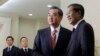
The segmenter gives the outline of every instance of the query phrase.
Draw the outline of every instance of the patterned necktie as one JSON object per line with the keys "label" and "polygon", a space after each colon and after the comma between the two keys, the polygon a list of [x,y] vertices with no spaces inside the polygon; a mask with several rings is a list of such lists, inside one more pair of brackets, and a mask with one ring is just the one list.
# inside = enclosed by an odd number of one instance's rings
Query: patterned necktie
{"label": "patterned necktie", "polygon": [[56,32],[58,31],[54,30],[52,33],[51,37],[52,41],[52,45],[53,49],[55,48],[56,44]]}

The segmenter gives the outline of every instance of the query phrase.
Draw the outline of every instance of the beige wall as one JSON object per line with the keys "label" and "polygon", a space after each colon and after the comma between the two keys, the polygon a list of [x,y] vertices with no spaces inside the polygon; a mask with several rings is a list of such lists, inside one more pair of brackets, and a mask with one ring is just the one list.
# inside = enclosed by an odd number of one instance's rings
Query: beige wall
{"label": "beige wall", "polygon": [[10,35],[14,37],[15,40],[14,43],[17,47],[18,46],[18,42],[19,34],[19,16],[12,16],[11,19],[12,17],[11,22],[11,31]]}
{"label": "beige wall", "polygon": [[24,36],[27,37],[28,37],[29,41],[29,47],[32,48],[33,48],[33,45],[34,39],[36,35],[38,29],[47,27],[48,26],[47,21],[46,19],[20,19],[19,22],[19,39]]}
{"label": "beige wall", "polygon": [[3,48],[7,45],[6,44],[5,40],[8,35],[10,35],[10,28],[11,22],[11,18],[7,17],[0,17],[0,26],[1,24],[0,29],[0,42],[1,40],[0,45],[0,56],[2,56],[2,52]]}
{"label": "beige wall", "polygon": [[17,42],[19,35],[18,37],[19,25],[19,16],[14,14],[4,13],[0,13],[0,17],[9,18],[11,18],[11,24],[10,29],[11,27],[9,34],[14,37],[15,41],[14,42],[15,45],[18,46],[18,42]]}
{"label": "beige wall", "polygon": [[100,56],[99,52],[100,54],[100,24],[99,26],[100,22],[100,1],[98,0],[61,0],[61,7],[64,13],[64,17],[62,22],[62,26],[63,25],[67,28],[72,29],[72,26],[70,26],[67,19],[65,15],[66,14],[67,6],[72,3],[79,3],[83,5],[85,9],[85,15],[84,19],[92,25],[94,29],[95,34],[95,38],[96,50],[96,56]]}
{"label": "beige wall", "polygon": [[18,42],[22,36],[23,38],[23,36],[28,38],[29,40],[29,47],[32,47],[33,43],[33,40],[35,36],[37,28],[36,30],[36,21],[31,19],[20,19],[19,24],[19,38]]}
{"label": "beige wall", "polygon": [[23,19],[14,17],[14,19],[12,19],[11,30],[11,35],[14,36],[15,40],[14,44],[19,47],[20,47],[20,41],[19,41],[22,36],[23,38],[23,36],[28,38],[29,40],[29,47],[32,48],[33,48],[34,39],[36,35],[38,29],[44,28],[48,26],[47,20],[45,19]]}
{"label": "beige wall", "polygon": [[[10,35],[14,37],[15,41],[14,40],[14,45],[18,46],[19,48],[20,46],[20,41],[19,43],[20,38],[24,36],[27,37],[28,37],[29,41],[29,47],[32,48],[33,48],[34,39],[36,35],[38,29],[39,29],[43,28],[48,27],[47,19],[23,19],[18,17],[20,16],[14,15],[10,14],[12,15],[6,14],[0,14],[0,18],[1,17],[7,18],[5,17],[11,18],[11,25],[10,29],[11,27],[9,34]],[[2,49],[6,47],[6,41],[5,40],[7,36],[3,39],[0,40],[3,40],[4,44],[5,43],[3,47],[2,48]],[[0,49],[1,51],[1,47]],[[0,29],[1,29],[1,28],[0,27]],[[2,56],[1,54],[3,53],[0,54]]]}

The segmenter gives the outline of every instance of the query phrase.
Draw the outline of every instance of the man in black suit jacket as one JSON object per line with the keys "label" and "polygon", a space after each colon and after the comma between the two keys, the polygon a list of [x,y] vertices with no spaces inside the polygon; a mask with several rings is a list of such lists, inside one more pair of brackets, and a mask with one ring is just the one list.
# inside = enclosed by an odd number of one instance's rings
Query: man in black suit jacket
{"label": "man in black suit jacket", "polygon": [[[43,29],[39,30],[37,33],[34,44],[33,52],[33,56],[61,56],[65,54],[69,41],[71,35],[71,31],[62,27],[61,25],[60,27],[60,23],[62,19],[63,13],[61,9],[55,6],[54,6],[52,7],[51,7],[48,13],[48,22],[50,26],[50,27]],[[55,42],[54,40],[53,42],[53,38],[56,38]],[[55,32],[54,36],[52,36],[54,32]],[[55,36],[57,37],[54,37]]]}
{"label": "man in black suit jacket", "polygon": [[20,39],[21,47],[18,52],[18,56],[32,56],[32,49],[28,48],[28,38],[27,37],[23,37]]}
{"label": "man in black suit jacket", "polygon": [[82,5],[78,4],[72,4],[68,6],[68,9],[67,16],[70,23],[70,24],[74,26],[73,29],[74,27],[72,34],[70,42],[66,53],[66,56],[94,56],[94,34],[92,26],[89,24],[83,19],[82,19],[84,15],[84,9]]}
{"label": "man in black suit jacket", "polygon": [[6,40],[8,47],[6,47],[3,51],[3,55],[1,56],[19,56],[17,55],[18,53],[18,48],[13,45],[14,39],[12,36],[8,36],[6,39]]}

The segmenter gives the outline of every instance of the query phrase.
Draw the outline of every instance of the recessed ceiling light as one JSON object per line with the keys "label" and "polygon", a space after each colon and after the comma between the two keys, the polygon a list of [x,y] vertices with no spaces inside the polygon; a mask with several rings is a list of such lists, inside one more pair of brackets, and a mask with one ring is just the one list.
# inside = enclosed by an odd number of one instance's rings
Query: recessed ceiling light
{"label": "recessed ceiling light", "polygon": [[28,14],[29,16],[33,16],[33,14]]}
{"label": "recessed ceiling light", "polygon": [[51,5],[47,5],[48,8],[49,6],[49,8],[53,6]]}

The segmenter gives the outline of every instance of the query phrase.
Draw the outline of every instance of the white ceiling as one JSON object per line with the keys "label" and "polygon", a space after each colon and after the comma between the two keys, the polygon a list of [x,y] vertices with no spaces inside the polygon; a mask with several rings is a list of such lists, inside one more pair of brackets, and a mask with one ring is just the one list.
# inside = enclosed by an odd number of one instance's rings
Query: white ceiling
{"label": "white ceiling", "polygon": [[9,0],[0,0],[0,5],[1,5],[8,1]]}
{"label": "white ceiling", "polygon": [[[15,14],[19,16],[21,17],[19,18],[29,18],[27,19],[31,18],[32,19],[45,18],[47,17],[48,9],[47,5],[50,4],[50,5],[54,5],[60,7],[60,0],[10,0],[8,1],[1,6],[0,7],[0,13],[6,13],[11,14]],[[33,15],[32,17],[31,15],[31,17],[27,15],[30,13],[34,14]]]}

